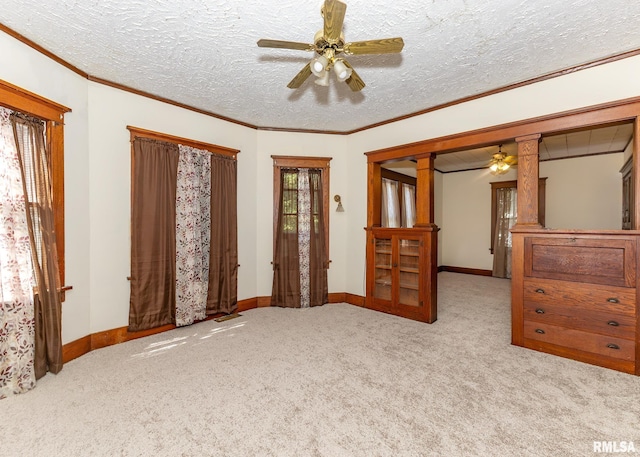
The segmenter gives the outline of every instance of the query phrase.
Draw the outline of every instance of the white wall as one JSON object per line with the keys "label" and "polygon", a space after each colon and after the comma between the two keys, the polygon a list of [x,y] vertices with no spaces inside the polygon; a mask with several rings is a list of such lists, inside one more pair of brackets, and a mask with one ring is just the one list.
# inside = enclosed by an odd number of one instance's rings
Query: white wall
{"label": "white wall", "polygon": [[[522,87],[481,98],[350,135],[348,139],[348,149],[351,156],[349,172],[354,184],[350,198],[357,201],[359,206],[364,207],[366,203],[366,159],[363,153],[393,146],[410,143],[565,111],[617,100],[640,96],[640,78],[635,77],[640,71],[640,55]],[[349,246],[357,250],[357,254],[348,260],[348,284],[354,293],[363,294],[364,288],[355,286],[361,284],[361,273],[363,269],[364,233],[360,228],[366,224],[366,212],[359,212],[354,220],[350,220],[347,236]],[[463,267],[488,268],[489,247],[483,237],[480,245],[473,248],[469,257],[462,257],[463,253],[458,248],[451,254],[445,241],[453,234],[444,233],[444,228],[439,234],[442,239],[442,264],[456,265],[450,262],[464,262]],[[443,180],[443,212],[449,204],[446,192],[447,185]],[[449,226],[446,214],[443,214],[443,225]],[[476,215],[472,219],[477,217],[476,208],[470,208]]]}
{"label": "white wall", "polygon": [[[605,155],[541,162],[540,167],[540,177],[546,177],[546,227],[560,229],[621,229],[621,177],[619,170],[622,165],[623,152]],[[442,242],[441,265],[492,270],[493,257],[490,252],[491,198],[491,183],[518,179],[516,169],[500,176],[493,176],[486,169],[444,174],[442,190],[443,205],[440,238]]]}
{"label": "white wall", "polygon": [[91,268],[91,333],[128,325],[129,283],[126,278],[130,275],[130,210],[131,174],[130,134],[126,127],[132,126],[241,150],[238,156],[238,220],[239,252],[238,299],[256,297],[256,180],[256,130],[220,120],[96,83],[90,82],[89,87],[90,216],[91,222],[90,232],[91,246],[89,253]]}
{"label": "white wall", "polygon": [[[344,292],[346,287],[346,269],[345,260],[348,254],[346,240],[343,235],[346,231],[348,221],[356,208],[352,205],[349,190],[350,172],[346,151],[346,140],[344,136],[266,131],[258,131],[256,163],[258,169],[256,198],[258,223],[256,260],[258,296],[271,296],[273,273],[271,262],[273,255],[273,162],[272,155],[323,157],[332,157],[330,164],[330,194],[329,225],[330,267],[328,273],[328,282],[329,292]],[[340,213],[335,212],[337,204],[332,200],[335,194],[340,194],[345,211]]]}
{"label": "white wall", "polygon": [[65,204],[66,208],[65,223],[66,247],[65,253],[66,271],[66,284],[74,287],[66,295],[66,300],[63,305],[62,326],[62,335],[65,343],[89,334],[90,325],[90,265],[88,253],[90,247],[89,228],[90,224],[89,175],[87,80],[63,67],[27,46],[5,34],[0,32],[0,46],[4,63],[0,67],[0,79],[23,88],[29,91],[71,108],[72,112],[65,114]]}
{"label": "white wall", "polygon": [[[239,276],[239,299],[267,295],[271,293],[272,212],[272,155],[331,156],[331,195],[341,194],[345,213],[336,213],[332,207],[330,224],[331,266],[329,273],[329,292],[345,292],[364,295],[366,204],[367,170],[364,152],[640,95],[640,55],[465,103],[347,136],[257,131],[171,106],[88,81],[1,32],[0,48],[10,65],[0,66],[0,78],[69,107],[74,111],[66,116],[65,139],[66,258],[67,284],[73,286],[63,307],[63,341],[67,343],[91,333],[126,325],[128,312],[130,165],[129,125],[240,149],[238,164],[239,196],[238,200],[240,269]],[[459,191],[468,184],[462,178],[436,173],[436,221],[441,227],[442,263],[487,269],[488,235],[479,233],[477,246],[464,251],[449,248],[456,216],[448,213],[454,207]],[[478,207],[469,208],[472,221],[479,227],[484,227]],[[482,184],[482,179],[470,174],[472,183]],[[552,205],[551,218],[561,219]],[[582,175],[567,178],[580,180]]]}

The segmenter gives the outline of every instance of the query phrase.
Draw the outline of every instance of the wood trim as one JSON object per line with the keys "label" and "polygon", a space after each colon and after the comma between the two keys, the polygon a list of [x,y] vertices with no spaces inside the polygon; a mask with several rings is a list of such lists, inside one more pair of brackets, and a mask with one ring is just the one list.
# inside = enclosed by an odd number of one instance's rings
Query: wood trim
{"label": "wood trim", "polygon": [[[380,163],[369,162],[367,165],[367,174],[368,178],[367,183],[367,227],[380,227],[382,218],[381,212],[382,198],[382,188],[381,184],[382,174],[382,168]],[[418,194],[418,190],[416,188],[416,194]]]}
{"label": "wood trim", "polygon": [[345,131],[328,130],[310,129],[284,128],[271,127],[257,127],[253,127],[260,131],[268,131],[288,133],[305,133],[318,134],[341,135],[345,136],[353,132]]}
{"label": "wood trim", "polygon": [[79,75],[91,81],[182,108],[208,116],[254,129],[280,132],[349,135],[425,114],[449,107],[511,90],[602,65],[632,57],[640,54],[640,49],[631,50],[607,57],[580,64],[523,81],[459,99],[414,112],[347,131],[320,130],[314,129],[291,129],[271,127],[261,127],[217,114],[132,88],[91,75],[78,68],[8,27],[0,23],[0,30]]}
{"label": "wood trim", "polygon": [[63,363],[66,363],[92,351],[91,344],[92,335],[88,335],[84,337],[63,345],[62,352]]}
{"label": "wood trim", "polygon": [[258,297],[254,297],[249,299],[239,300],[237,304],[237,312],[241,312],[257,308],[258,306]]}
{"label": "wood trim", "polygon": [[432,153],[441,154],[513,141],[515,138],[535,134],[549,135],[565,131],[624,121],[633,121],[640,114],[640,97],[626,99],[567,111],[484,128],[392,147],[371,151],[365,153],[369,162],[382,162],[396,160],[416,158]]}
{"label": "wood trim", "polygon": [[[63,345],[63,363],[66,363],[94,350],[171,330],[178,328],[172,324],[162,326],[137,332],[128,332],[127,327],[121,327],[91,334]],[[270,306],[270,296],[260,296],[238,301],[237,312],[242,312],[261,307],[266,307]],[[364,297],[348,293],[329,293],[329,303],[346,303],[358,306],[364,306]],[[221,313],[207,317],[204,321],[208,321],[224,315]]]}
{"label": "wood trim", "polygon": [[538,202],[539,198],[539,144],[541,135],[539,134],[515,138],[518,145],[518,158],[517,177],[518,183],[517,220],[516,225],[521,226],[529,226],[541,228],[538,212],[539,208]]}
{"label": "wood trim", "polygon": [[65,301],[65,294],[66,284],[65,239],[65,198],[64,171],[65,167],[64,160],[64,125],[62,122],[48,121],[45,129],[47,146],[50,156],[51,161],[50,168],[52,188],[52,202],[54,210],[54,229],[56,233],[56,249],[58,261],[59,276],[60,284],[62,288],[60,295],[61,301]]}
{"label": "wood trim", "polygon": [[5,33],[49,58],[59,64],[69,69],[84,78],[88,78],[88,74],[39,45],[10,28],[0,23],[0,31]]}
{"label": "wood trim", "polygon": [[94,82],[120,90],[174,106],[187,110],[235,124],[253,129],[257,129],[257,126],[235,119],[231,118],[179,102],[147,92],[129,87],[118,83],[114,82],[90,75],[86,76],[89,81]]}
{"label": "wood trim", "polygon": [[441,104],[422,110],[393,118],[348,131],[347,134],[351,134],[356,133],[425,114],[446,108],[504,92],[569,74],[601,65],[610,63],[627,58],[635,56],[640,54],[640,48],[605,58],[570,67],[520,82],[504,86],[488,91],[462,98],[449,102]]}
{"label": "wood trim", "polygon": [[329,197],[330,193],[330,162],[333,157],[291,156],[271,155],[273,162],[273,225],[272,258],[275,259],[276,239],[278,231],[277,224],[281,198],[280,172],[282,168],[317,168],[322,169],[323,203],[323,213],[325,236],[325,248],[328,265],[331,263],[329,246],[330,236],[330,201]]}
{"label": "wood trim", "polygon": [[301,156],[291,156],[271,155],[274,167],[289,168],[287,167],[296,168],[329,168],[332,157],[323,157]]}
{"label": "wood trim", "polygon": [[167,142],[180,144],[198,149],[206,150],[210,152],[227,156],[236,159],[241,150],[239,150],[204,142],[189,139],[135,127],[131,126],[127,126],[131,136],[131,142],[137,138],[147,138]]}
{"label": "wood trim", "polygon": [[416,209],[415,227],[435,225],[435,203],[434,180],[434,164],[435,154],[429,154],[428,156],[420,158],[417,162]]}
{"label": "wood trim", "polygon": [[59,123],[63,122],[64,113],[71,112],[71,109],[55,102],[2,80],[0,80],[0,100],[2,100],[2,105],[17,111],[25,112],[42,119]]}
{"label": "wood trim", "polygon": [[479,269],[475,268],[458,267],[452,266],[442,265],[438,267],[438,272],[449,272],[465,274],[484,276],[492,276],[492,270]]}
{"label": "wood trim", "polygon": [[54,227],[56,234],[56,242],[61,291],[60,297],[63,302],[65,298],[65,290],[69,290],[65,283],[65,229],[64,216],[65,212],[64,197],[64,114],[71,111],[71,109],[7,82],[0,80],[0,105],[5,106],[13,110],[29,114],[43,120],[46,124],[46,145],[50,160],[50,167],[52,190],[52,200],[54,212]]}
{"label": "wood trim", "polygon": [[349,293],[345,293],[345,302],[352,305],[361,307],[365,307],[365,297],[363,296],[358,295]]}

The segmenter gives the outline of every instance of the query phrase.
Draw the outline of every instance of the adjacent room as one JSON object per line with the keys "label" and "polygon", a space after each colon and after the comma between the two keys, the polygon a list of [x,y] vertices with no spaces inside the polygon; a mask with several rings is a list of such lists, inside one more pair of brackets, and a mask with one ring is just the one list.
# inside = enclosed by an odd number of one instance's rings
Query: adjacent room
{"label": "adjacent room", "polygon": [[570,2],[502,0],[363,2],[344,0],[237,2],[43,2],[6,0],[0,10],[0,189],[0,444],[5,455],[242,456],[482,456],[486,455],[563,456],[640,452],[640,217],[640,5],[623,0]]}

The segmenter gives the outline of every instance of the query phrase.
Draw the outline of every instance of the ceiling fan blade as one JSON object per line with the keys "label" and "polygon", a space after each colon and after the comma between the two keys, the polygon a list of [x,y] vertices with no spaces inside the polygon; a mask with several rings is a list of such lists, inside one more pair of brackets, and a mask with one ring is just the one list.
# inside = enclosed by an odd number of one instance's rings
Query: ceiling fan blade
{"label": "ceiling fan blade", "polygon": [[325,0],[323,11],[324,19],[324,39],[330,44],[335,44],[340,40],[346,9],[346,4],[336,0]]}
{"label": "ceiling fan blade", "polygon": [[299,73],[288,83],[287,87],[292,89],[299,88],[304,82],[311,74],[310,63],[307,63]]}
{"label": "ceiling fan blade", "polygon": [[314,45],[305,43],[289,41],[278,40],[264,39],[260,39],[256,44],[260,47],[273,48],[288,49],[308,51],[312,51],[315,49]]}
{"label": "ceiling fan blade", "polygon": [[392,38],[373,40],[362,41],[347,43],[344,46],[344,53],[355,55],[362,54],[374,54],[397,53],[401,52],[404,46],[403,38],[399,37]]}
{"label": "ceiling fan blade", "polygon": [[512,166],[513,166],[517,165],[518,161],[518,157],[516,156],[506,156],[504,160],[506,163]]}
{"label": "ceiling fan blade", "polygon": [[356,92],[362,90],[365,86],[364,82],[353,68],[347,61],[343,59],[343,63],[352,70],[351,76],[347,79],[345,81],[352,91]]}

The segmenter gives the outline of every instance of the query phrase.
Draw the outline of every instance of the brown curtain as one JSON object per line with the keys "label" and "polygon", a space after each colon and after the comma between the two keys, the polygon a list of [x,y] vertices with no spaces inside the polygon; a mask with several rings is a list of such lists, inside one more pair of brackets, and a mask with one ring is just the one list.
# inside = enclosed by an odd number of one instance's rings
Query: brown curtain
{"label": "brown curtain", "polygon": [[324,222],[322,176],[322,171],[317,169],[309,169],[309,182],[311,202],[311,221],[310,246],[310,262],[309,267],[310,277],[309,306],[316,306],[322,305],[328,302],[328,282],[327,278],[328,260],[326,257],[325,243]]}
{"label": "brown curtain", "polygon": [[517,189],[505,187],[496,189],[496,201],[497,205],[496,224],[494,239],[493,276],[503,278],[511,278],[511,261],[512,257],[511,236],[510,230],[516,222],[517,202]]}
{"label": "brown curtain", "polygon": [[35,328],[35,352],[34,365],[36,378],[40,378],[48,372],[57,373],[63,368],[62,353],[60,283],[52,200],[52,190],[49,163],[44,136],[45,125],[43,121],[18,113],[12,113],[11,118],[22,175],[25,195],[27,202],[27,220],[29,231],[36,291],[34,298]]}
{"label": "brown curtain", "polygon": [[137,138],[133,143],[133,164],[131,235],[131,289],[129,323],[128,331],[137,331],[160,326],[175,322],[176,256],[176,246],[175,231],[177,172],[179,153],[178,145],[145,138]]}
{"label": "brown curtain", "polygon": [[208,315],[219,313],[234,313],[237,308],[237,274],[238,264],[237,241],[237,174],[236,160],[216,154],[211,154],[211,225],[209,275],[209,280],[206,311]]}
{"label": "brown curtain", "polygon": [[300,308],[300,280],[298,238],[297,198],[298,190],[298,169],[283,169],[280,173],[281,200],[279,205],[277,217],[278,218],[273,265],[274,274],[272,290],[271,305],[275,306]]}

